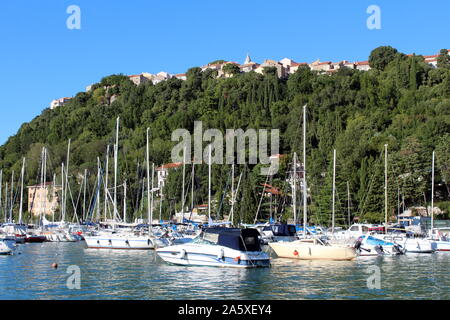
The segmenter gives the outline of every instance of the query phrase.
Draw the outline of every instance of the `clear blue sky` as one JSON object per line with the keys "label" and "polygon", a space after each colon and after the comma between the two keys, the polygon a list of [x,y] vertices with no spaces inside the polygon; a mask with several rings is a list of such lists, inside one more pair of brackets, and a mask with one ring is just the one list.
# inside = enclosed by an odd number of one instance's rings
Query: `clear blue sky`
{"label": "clear blue sky", "polygon": [[[117,73],[132,74],[144,72],[156,73],[163,70],[172,73],[182,73],[192,66],[200,66],[216,59],[224,59],[242,63],[248,51],[256,63],[268,58],[279,60],[287,56],[299,62],[311,62],[317,59],[337,61],[346,59],[351,61],[366,60],[372,49],[381,45],[392,45],[404,53],[436,54],[440,48],[450,48],[450,0],[427,1],[405,0],[344,0],[340,1],[320,0],[274,1],[236,0],[130,0],[126,1],[86,0],[48,0],[32,1],[16,0],[0,2],[0,145],[17,132],[22,123],[31,121],[56,98],[73,96],[87,85],[97,82],[104,76]],[[377,4],[381,9],[382,30],[369,30],[366,25],[368,5]],[[66,26],[67,15],[66,10],[69,5],[78,5],[81,9],[81,30],[69,30]]]}

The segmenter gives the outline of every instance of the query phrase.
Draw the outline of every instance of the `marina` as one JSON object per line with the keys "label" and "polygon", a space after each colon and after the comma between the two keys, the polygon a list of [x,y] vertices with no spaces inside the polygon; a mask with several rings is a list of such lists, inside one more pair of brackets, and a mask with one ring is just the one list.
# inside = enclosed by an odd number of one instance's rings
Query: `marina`
{"label": "marina", "polygon": [[[277,259],[272,255],[271,268],[246,269],[185,266],[170,265],[161,260],[153,250],[140,251],[87,249],[84,243],[62,243],[46,242],[21,245],[19,249],[21,253],[13,256],[0,256],[0,299],[128,299],[132,300],[145,299],[221,299],[282,300],[303,299],[428,299],[439,300],[450,299],[450,279],[448,275],[448,266],[450,262],[450,253],[418,254],[394,256],[360,257],[352,261],[307,261],[291,259]],[[73,265],[79,266],[81,275],[80,290],[69,290],[66,283],[70,275],[66,270]],[[379,267],[381,271],[381,289],[368,289],[367,282],[370,267]],[[58,263],[58,269],[51,268],[51,263]]]}

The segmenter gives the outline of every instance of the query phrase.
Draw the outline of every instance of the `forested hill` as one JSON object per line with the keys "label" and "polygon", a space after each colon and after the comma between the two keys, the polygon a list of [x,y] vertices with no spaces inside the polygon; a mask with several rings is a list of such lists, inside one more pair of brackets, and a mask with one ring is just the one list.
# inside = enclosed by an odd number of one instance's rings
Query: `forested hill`
{"label": "forested hill", "polygon": [[[264,75],[251,72],[218,79],[212,70],[201,72],[200,68],[189,68],[185,82],[175,78],[154,85],[147,83],[136,86],[125,75],[106,76],[88,92],[80,92],[67,104],[54,110],[46,109],[30,123],[23,124],[19,131],[0,148],[0,167],[3,171],[3,183],[9,180],[13,169],[17,178],[21,169],[22,156],[27,158],[26,181],[28,185],[39,182],[39,166],[41,150],[44,145],[48,147],[48,181],[61,172],[61,163],[66,161],[67,143],[71,139],[70,175],[74,199],[77,195],[84,170],[88,169],[90,180],[89,190],[93,191],[97,172],[97,156],[104,163],[107,145],[114,143],[115,123],[117,116],[121,119],[119,164],[121,181],[128,180],[131,207],[140,217],[139,201],[145,156],[146,128],[151,127],[150,161],[158,165],[170,162],[171,134],[174,129],[185,128],[193,132],[193,121],[203,121],[203,128],[217,128],[223,131],[229,128],[280,128],[280,153],[288,155],[280,171],[270,182],[281,191],[281,195],[273,197],[272,210],[286,218],[292,213],[289,187],[285,186],[287,167],[295,150],[301,159],[302,145],[302,107],[307,103],[307,157],[308,183],[311,193],[309,215],[312,222],[327,224],[330,219],[333,148],[337,150],[337,210],[341,223],[347,222],[347,181],[350,189],[352,215],[370,221],[384,221],[384,145],[388,143],[390,214],[396,215],[398,192],[407,206],[422,205],[430,201],[432,151],[436,150],[436,203],[448,211],[448,192],[450,172],[450,64],[448,56],[440,56],[438,69],[427,65],[421,56],[407,56],[389,48],[383,47],[373,50],[369,61],[373,69],[366,72],[344,68],[331,75],[320,75],[303,66],[287,79],[278,79],[274,69],[266,68]],[[259,166],[238,166],[244,174],[238,198],[237,217],[245,222],[252,222],[260,199],[258,195],[266,178],[259,175]],[[164,193],[168,196],[164,205],[165,215],[179,205],[181,196],[180,170],[173,170]],[[228,181],[230,166],[217,166],[213,167],[213,191],[216,201],[212,212],[217,212]],[[207,203],[207,166],[196,166],[196,204]],[[263,202],[260,218],[267,218],[269,210],[268,200]],[[220,215],[226,214],[230,204],[224,200]],[[111,103],[111,97],[116,95],[117,99]]]}

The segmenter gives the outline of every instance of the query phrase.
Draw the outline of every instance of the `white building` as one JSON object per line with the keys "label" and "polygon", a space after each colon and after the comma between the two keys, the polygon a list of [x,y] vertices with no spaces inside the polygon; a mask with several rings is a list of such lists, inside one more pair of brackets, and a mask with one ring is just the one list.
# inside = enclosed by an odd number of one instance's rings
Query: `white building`
{"label": "white building", "polygon": [[52,110],[58,107],[65,105],[66,103],[72,99],[73,98],[65,97],[64,98],[56,99],[51,102],[49,108]]}

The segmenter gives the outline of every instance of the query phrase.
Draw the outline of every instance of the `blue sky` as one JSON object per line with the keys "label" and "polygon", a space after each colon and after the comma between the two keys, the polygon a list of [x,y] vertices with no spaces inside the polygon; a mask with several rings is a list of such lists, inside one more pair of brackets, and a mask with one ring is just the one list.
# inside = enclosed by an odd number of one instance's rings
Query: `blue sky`
{"label": "blue sky", "polygon": [[[120,1],[92,0],[48,0],[32,1],[17,0],[0,2],[0,145],[16,133],[22,123],[31,121],[56,98],[73,96],[90,84],[97,82],[104,76],[117,73],[132,74],[144,72],[156,73],[163,70],[172,73],[183,73],[190,67],[203,65],[219,58],[242,63],[248,51],[256,63],[268,58],[279,60],[288,57],[300,62],[348,60],[352,61],[367,60],[371,50],[381,45],[390,45],[406,53],[435,54],[442,48],[450,48],[450,0],[438,0],[431,2],[411,0],[344,0],[340,1],[320,0],[275,1],[195,0],[136,0]],[[81,30],[71,30],[66,27],[67,9],[71,5],[78,5],[81,10]],[[378,5],[381,10],[381,30],[369,30],[365,24],[369,16],[366,12],[369,5]]]}

